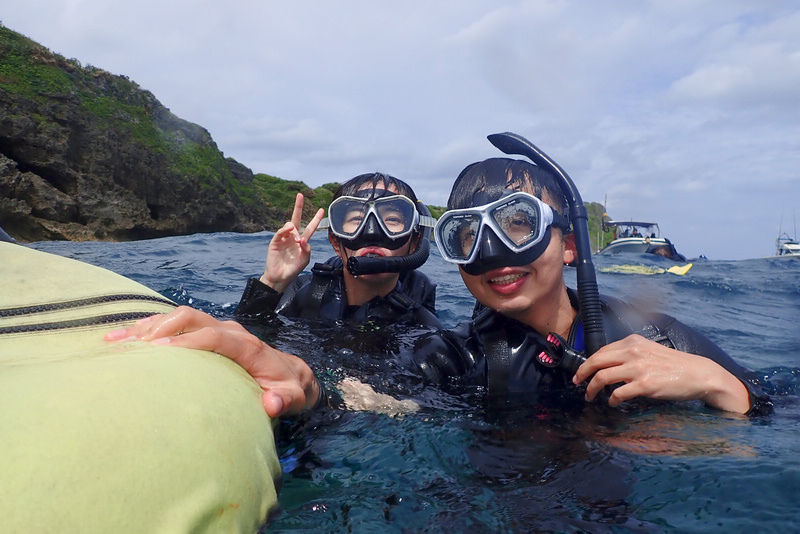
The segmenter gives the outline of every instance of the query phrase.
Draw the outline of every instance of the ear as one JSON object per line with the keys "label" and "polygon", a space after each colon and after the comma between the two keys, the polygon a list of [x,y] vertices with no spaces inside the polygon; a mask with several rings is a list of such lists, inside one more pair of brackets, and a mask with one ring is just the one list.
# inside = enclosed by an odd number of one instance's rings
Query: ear
{"label": "ear", "polygon": [[415,252],[419,247],[422,239],[422,235],[418,233],[417,235],[416,233],[416,238],[412,238],[410,241],[411,246],[409,247],[408,254],[411,254]]}
{"label": "ear", "polygon": [[340,245],[338,238],[331,233],[329,232],[328,236],[329,242],[339,258],[342,258],[342,253]]}
{"label": "ear", "polygon": [[564,248],[563,255],[563,261],[565,265],[569,265],[577,260],[577,250],[574,233],[570,233],[563,237]]}

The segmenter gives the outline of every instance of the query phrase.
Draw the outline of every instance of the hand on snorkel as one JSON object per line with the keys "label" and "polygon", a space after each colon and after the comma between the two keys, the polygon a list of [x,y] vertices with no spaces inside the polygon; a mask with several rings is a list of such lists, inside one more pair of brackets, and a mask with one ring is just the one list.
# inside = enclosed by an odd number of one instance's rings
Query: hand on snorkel
{"label": "hand on snorkel", "polygon": [[639,397],[676,401],[699,400],[718,409],[746,414],[750,407],[749,395],[744,385],[732,374],[711,359],[673,349],[634,334],[619,341],[606,345],[592,355],[577,369],[572,382],[577,385],[587,381],[586,400],[592,402],[606,386],[621,384],[610,394],[609,401],[610,406],[619,406],[622,402]]}
{"label": "hand on snorkel", "polygon": [[229,358],[238,364],[254,378],[264,392],[262,396],[262,403],[268,415],[273,418],[288,414],[295,414],[314,406],[320,394],[319,386],[311,369],[299,358],[271,347],[248,332],[238,323],[231,321],[220,321],[200,311],[187,307],[180,307],[168,314],[156,315],[138,321],[132,327],[111,331],[104,336],[107,341],[128,341],[137,340],[148,341],[154,344],[211,351]]}
{"label": "hand on snorkel", "polygon": [[324,215],[324,210],[320,208],[301,234],[300,229],[304,200],[303,194],[297,193],[291,220],[275,233],[269,244],[264,275],[260,277],[260,281],[281,294],[289,286],[308,264],[310,260],[311,248],[308,241],[315,232]]}

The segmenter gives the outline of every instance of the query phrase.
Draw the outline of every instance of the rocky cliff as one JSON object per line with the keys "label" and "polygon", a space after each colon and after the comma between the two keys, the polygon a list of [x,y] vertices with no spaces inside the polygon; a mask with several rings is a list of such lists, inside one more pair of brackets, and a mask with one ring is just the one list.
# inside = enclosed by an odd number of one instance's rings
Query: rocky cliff
{"label": "rocky cliff", "polygon": [[266,206],[254,184],[252,171],[234,160],[224,158],[206,129],[176,117],[151,94],[124,76],[116,76],[53,53],[28,38],[0,26],[0,226],[20,241],[57,240],[126,240],[201,232],[274,230],[286,220],[285,210]]}

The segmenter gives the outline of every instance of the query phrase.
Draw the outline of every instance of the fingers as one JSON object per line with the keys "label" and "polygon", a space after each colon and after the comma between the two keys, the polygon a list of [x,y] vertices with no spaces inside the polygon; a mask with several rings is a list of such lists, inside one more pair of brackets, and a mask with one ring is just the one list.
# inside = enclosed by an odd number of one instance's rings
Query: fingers
{"label": "fingers", "polygon": [[592,402],[605,387],[619,384],[611,394],[608,401],[611,406],[617,406],[626,401],[639,397],[676,401],[700,400],[720,409],[742,413],[749,409],[749,397],[740,381],[716,362],[702,356],[682,352],[636,335],[631,335],[620,341],[607,345],[591,356],[576,372],[572,382],[578,384],[587,380],[586,400]]}
{"label": "fingers", "polygon": [[296,227],[293,222],[286,222],[283,227],[276,231],[270,242],[270,248],[275,248],[275,245],[281,244],[286,241],[299,242],[301,237]]}
{"label": "fingers", "polygon": [[302,236],[299,235],[299,230],[301,227],[303,207],[304,207],[304,198],[302,194],[297,193],[291,220],[291,224],[298,232],[296,239],[299,243],[302,238],[302,243],[307,243],[308,241],[315,232],[324,216],[324,209],[320,208],[306,227],[303,232]]}
{"label": "fingers", "polygon": [[273,419],[281,416],[287,413],[286,404],[284,401],[283,396],[277,391],[272,390],[264,393],[262,396],[262,403],[267,414]]}
{"label": "fingers", "polygon": [[230,359],[239,365],[253,377],[265,393],[262,396],[262,403],[269,416],[276,417],[286,414],[295,414],[313,406],[320,394],[319,387],[311,370],[306,363],[296,356],[278,350],[261,341],[237,323],[228,321],[217,321],[215,325],[206,327],[196,331],[169,338],[158,339],[155,343],[205,350],[217,353]]}
{"label": "fingers", "polygon": [[577,370],[573,380],[576,385],[588,381],[586,388],[586,400],[592,402],[604,388],[616,384],[626,384],[615,390],[609,402],[613,407],[638,395],[647,395],[644,386],[650,383],[650,367],[654,365],[647,349],[650,342],[638,335],[631,335],[624,339],[608,345],[604,347],[587,359]]}
{"label": "fingers", "polygon": [[[587,385],[586,392],[586,400],[591,403],[606,386],[622,383],[627,383],[632,382],[633,378],[626,368],[622,366],[617,366],[597,371]],[[626,399],[618,400],[615,405],[608,401],[613,406],[617,405],[624,400],[634,397],[627,397]],[[616,395],[616,399],[620,399],[620,395]],[[617,390],[622,388],[617,388],[614,393],[616,394]]]}
{"label": "fingers", "polygon": [[262,394],[262,403],[267,414],[272,418],[276,418],[285,415],[291,415],[300,413],[306,408],[306,397],[301,388],[273,388]]}
{"label": "fingers", "polygon": [[167,314],[159,314],[138,321],[132,326],[124,329],[120,329],[109,332],[103,337],[108,341],[118,341],[136,339],[147,341],[179,335],[185,332],[193,331],[221,322],[207,314],[186,306],[182,306]]}
{"label": "fingers", "polygon": [[304,196],[299,192],[296,196],[296,198],[292,215],[291,222],[295,228],[300,228],[303,207],[304,205]]}
{"label": "fingers", "polygon": [[624,384],[614,389],[608,400],[609,406],[616,407],[620,405],[624,402],[642,396],[647,396],[645,391],[642,388],[640,382],[633,382]]}
{"label": "fingers", "polygon": [[320,223],[324,217],[324,209],[319,208],[316,213],[305,229],[302,235],[302,239],[306,242],[311,238],[317,229]]}
{"label": "fingers", "polygon": [[577,385],[586,381],[603,369],[622,365],[628,362],[635,361],[643,356],[648,344],[653,343],[638,335],[633,334],[621,340],[606,345],[590,356],[578,369],[573,378],[573,383]]}
{"label": "fingers", "polygon": [[301,359],[273,348],[252,335],[238,323],[231,321],[220,321],[200,311],[187,307],[181,307],[168,314],[153,316],[139,321],[131,327],[110,332],[104,337],[109,341],[139,340],[148,341],[154,344],[210,351],[229,358],[250,374],[263,390],[262,403],[269,416],[276,417],[286,414],[298,413],[313,405],[319,396],[320,390],[312,371]]}

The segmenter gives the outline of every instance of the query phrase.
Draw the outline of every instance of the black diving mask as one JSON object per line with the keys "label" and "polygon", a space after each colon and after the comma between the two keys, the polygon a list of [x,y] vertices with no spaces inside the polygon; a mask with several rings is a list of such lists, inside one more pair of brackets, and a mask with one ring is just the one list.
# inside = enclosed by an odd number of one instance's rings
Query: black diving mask
{"label": "black diving mask", "polygon": [[433,218],[420,215],[413,201],[404,195],[390,194],[386,191],[367,189],[358,192],[353,196],[342,196],[333,201],[328,209],[328,217],[320,223],[320,228],[329,228],[332,233],[339,238],[343,245],[352,250],[373,246],[395,250],[406,244],[414,231],[418,230],[419,226],[433,226],[434,222]]}

